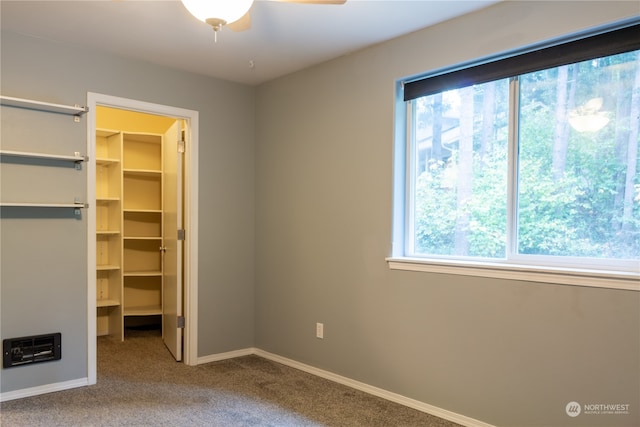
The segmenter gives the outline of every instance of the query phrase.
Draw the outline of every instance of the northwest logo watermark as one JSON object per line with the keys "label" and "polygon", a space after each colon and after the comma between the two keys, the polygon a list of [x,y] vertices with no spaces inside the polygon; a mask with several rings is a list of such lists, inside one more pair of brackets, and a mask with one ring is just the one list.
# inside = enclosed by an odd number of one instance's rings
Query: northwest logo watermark
{"label": "northwest logo watermark", "polygon": [[630,404],[626,403],[591,403],[582,405],[575,401],[571,401],[566,405],[565,410],[566,414],[571,417],[576,417],[581,414],[588,415],[630,415]]}
{"label": "northwest logo watermark", "polygon": [[568,416],[573,417],[574,417],[578,416],[581,412],[581,408],[580,404],[574,401],[572,401],[567,404],[565,409]]}

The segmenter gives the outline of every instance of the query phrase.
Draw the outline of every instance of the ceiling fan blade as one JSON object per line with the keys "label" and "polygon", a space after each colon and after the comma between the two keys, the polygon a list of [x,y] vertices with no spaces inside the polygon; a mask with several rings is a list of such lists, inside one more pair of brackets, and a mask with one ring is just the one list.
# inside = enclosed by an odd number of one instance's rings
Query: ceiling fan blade
{"label": "ceiling fan blade", "polygon": [[250,12],[247,12],[245,15],[238,20],[226,25],[229,29],[235,32],[239,32],[247,30],[251,28],[251,19]]}

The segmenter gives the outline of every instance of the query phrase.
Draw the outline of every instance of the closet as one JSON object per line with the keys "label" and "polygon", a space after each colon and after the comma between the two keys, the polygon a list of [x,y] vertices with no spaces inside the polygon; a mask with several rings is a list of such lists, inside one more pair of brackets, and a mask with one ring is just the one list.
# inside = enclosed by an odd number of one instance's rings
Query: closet
{"label": "closet", "polygon": [[[175,212],[181,209],[176,188],[177,177],[173,165],[178,164],[178,143],[181,121],[173,118],[98,106],[96,113],[96,283],[97,335],[108,335],[125,340],[127,326],[154,325],[161,328],[163,315],[167,310],[163,290],[166,280],[175,280],[177,273],[174,260],[166,260],[167,245],[179,245]],[[176,257],[173,249],[169,256]]]}

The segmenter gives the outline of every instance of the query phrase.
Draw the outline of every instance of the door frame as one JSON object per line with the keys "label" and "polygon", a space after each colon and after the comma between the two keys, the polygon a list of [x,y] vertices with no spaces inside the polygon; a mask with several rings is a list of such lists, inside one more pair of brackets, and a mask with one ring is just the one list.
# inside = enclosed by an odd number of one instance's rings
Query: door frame
{"label": "door frame", "polygon": [[90,160],[85,163],[87,168],[87,201],[89,205],[87,211],[87,250],[88,254],[87,277],[88,288],[87,297],[87,344],[87,377],[89,386],[97,382],[96,277],[95,271],[96,261],[96,242],[95,238],[96,216],[95,208],[96,204],[96,106],[101,106],[165,116],[185,120],[187,137],[184,167],[184,225],[187,235],[184,246],[183,311],[185,319],[183,350],[183,362],[187,365],[197,365],[197,341],[198,249],[198,111],[96,93],[87,92],[87,105],[89,109],[87,116],[87,154]]}

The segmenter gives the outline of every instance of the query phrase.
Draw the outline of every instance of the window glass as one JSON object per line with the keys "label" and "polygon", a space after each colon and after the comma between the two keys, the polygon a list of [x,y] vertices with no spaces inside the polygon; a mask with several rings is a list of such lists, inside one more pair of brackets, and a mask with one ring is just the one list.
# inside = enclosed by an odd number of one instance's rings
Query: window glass
{"label": "window glass", "polygon": [[414,231],[411,237],[414,255],[439,255],[505,258],[507,227],[507,174],[509,85],[507,79],[499,81],[458,89],[419,98],[414,101],[415,119],[413,130],[413,192]]}
{"label": "window glass", "polygon": [[636,51],[563,66],[523,75],[520,79],[518,198],[518,254],[524,254],[621,259],[639,258],[640,254],[640,201],[638,197],[638,133],[640,101],[640,54]]}
{"label": "window glass", "polygon": [[409,149],[406,216],[405,256],[438,258],[479,258],[492,260],[533,259],[553,262],[570,260],[572,264],[600,259],[605,269],[611,260],[638,260],[640,256],[640,181],[638,177],[640,110],[640,50],[580,62],[423,96],[407,101]]}

